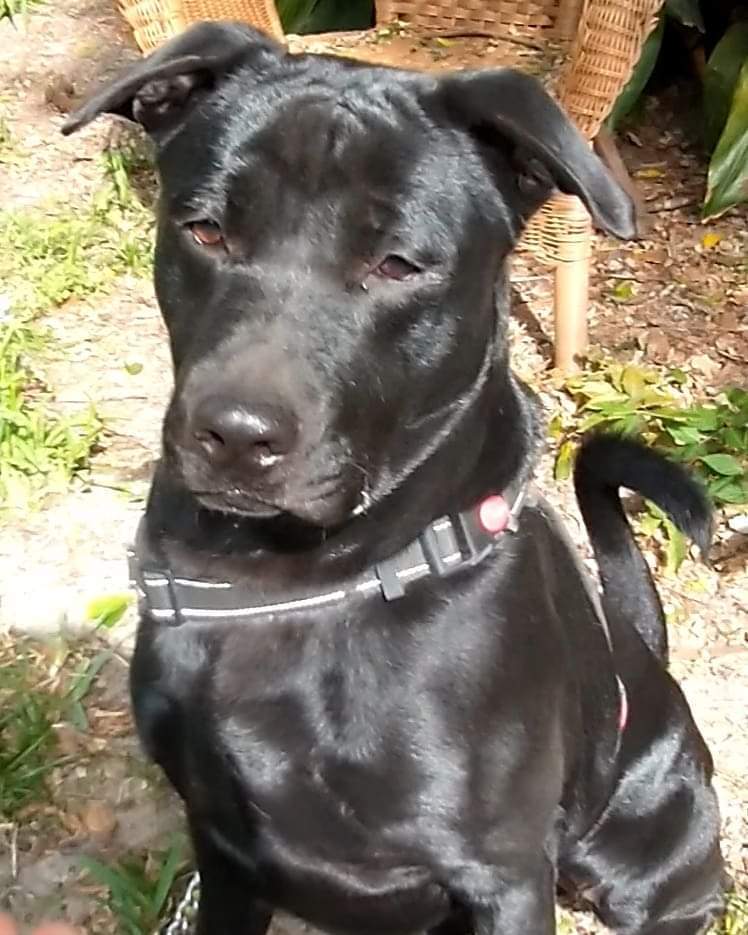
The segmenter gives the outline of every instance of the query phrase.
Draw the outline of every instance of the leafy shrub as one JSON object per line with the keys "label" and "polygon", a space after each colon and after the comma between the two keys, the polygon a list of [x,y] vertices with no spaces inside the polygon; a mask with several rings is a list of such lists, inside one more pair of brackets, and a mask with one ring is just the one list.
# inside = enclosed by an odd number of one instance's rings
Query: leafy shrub
{"label": "leafy shrub", "polygon": [[[556,478],[569,477],[579,437],[587,431],[596,428],[637,436],[686,466],[702,480],[716,508],[748,503],[748,391],[738,388],[729,389],[713,400],[690,405],[685,402],[682,392],[688,382],[685,373],[676,369],[662,373],[637,366],[602,360],[591,361],[587,370],[566,380],[563,387],[574,402],[573,412],[559,415],[552,420],[550,430],[559,443],[556,465]],[[667,567],[675,571],[686,552],[686,544],[681,535],[653,505],[642,528],[648,533],[665,530]]]}

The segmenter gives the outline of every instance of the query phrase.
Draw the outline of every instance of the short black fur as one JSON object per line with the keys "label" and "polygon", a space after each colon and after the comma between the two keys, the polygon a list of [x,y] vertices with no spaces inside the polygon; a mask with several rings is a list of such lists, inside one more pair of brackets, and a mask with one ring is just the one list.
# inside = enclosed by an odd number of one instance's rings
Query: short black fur
{"label": "short black fur", "polygon": [[[67,122],[67,133],[107,111],[140,121],[156,141],[161,182],[155,285],[171,341],[176,387],[164,421],[163,454],[148,501],[145,549],[179,575],[251,585],[262,600],[343,589],[358,573],[402,548],[436,517],[468,508],[487,494],[530,482],[541,438],[535,399],[508,367],[506,259],[528,218],[556,187],[581,197],[598,225],[622,238],[634,235],[632,206],[557,106],[533,80],[505,70],[434,77],[313,56],[291,56],[273,42],[238,24],[206,24],[188,31],[104,89]],[[269,615],[248,626],[224,621],[168,627],[144,614],[132,666],[132,694],[139,735],[185,801],[202,881],[199,935],[263,935],[277,907],[334,932],[551,935],[556,885],[582,893],[605,923],[622,935],[692,935],[703,932],[722,907],[722,868],[711,760],[682,694],[666,670],[667,639],[659,598],[620,507],[619,485],[643,491],[706,549],[709,510],[691,479],[632,442],[598,437],[582,448],[575,475],[579,500],[601,570],[605,623],[575,553],[548,504],[531,492],[515,533],[504,536],[493,558],[448,579],[425,578],[398,600],[342,598],[334,607]],[[628,699],[628,720],[622,732],[620,681]]]}

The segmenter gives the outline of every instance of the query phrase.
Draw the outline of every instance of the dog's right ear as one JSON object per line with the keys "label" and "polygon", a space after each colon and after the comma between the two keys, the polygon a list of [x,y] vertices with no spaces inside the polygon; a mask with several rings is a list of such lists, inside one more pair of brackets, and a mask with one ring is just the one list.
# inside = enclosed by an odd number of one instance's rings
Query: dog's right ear
{"label": "dog's right ear", "polygon": [[123,75],[97,93],[67,119],[61,130],[66,136],[84,126],[103,113],[116,114],[141,124],[158,142],[163,142],[184,120],[195,103],[216,88],[224,78],[243,65],[259,67],[271,56],[276,59],[286,51],[280,44],[245,24],[224,22],[204,22],[191,28],[168,42],[146,58],[130,67]]}

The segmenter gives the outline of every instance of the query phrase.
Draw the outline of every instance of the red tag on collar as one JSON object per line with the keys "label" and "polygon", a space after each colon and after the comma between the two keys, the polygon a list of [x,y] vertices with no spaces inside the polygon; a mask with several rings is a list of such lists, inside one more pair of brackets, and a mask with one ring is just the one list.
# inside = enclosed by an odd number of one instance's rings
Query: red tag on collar
{"label": "red tag on collar", "polygon": [[491,495],[484,499],[480,504],[478,508],[478,517],[480,524],[484,531],[492,535],[502,532],[508,525],[511,513],[510,508],[504,498],[500,495]]}

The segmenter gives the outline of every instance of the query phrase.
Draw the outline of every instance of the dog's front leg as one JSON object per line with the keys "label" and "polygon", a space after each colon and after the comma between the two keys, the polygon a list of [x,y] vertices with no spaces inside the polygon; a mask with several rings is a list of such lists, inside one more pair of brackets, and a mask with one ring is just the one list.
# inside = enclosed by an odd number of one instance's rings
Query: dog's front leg
{"label": "dog's front leg", "polygon": [[[459,902],[469,907],[473,924],[466,924],[462,931],[467,935],[472,931],[477,935],[555,935],[555,871],[551,862],[544,856],[539,864],[528,870],[519,871],[513,868],[508,873],[502,869],[490,870],[490,876],[494,882],[491,895],[485,895],[485,871],[481,871],[479,880],[473,885],[461,883]],[[453,926],[446,930],[457,935],[457,931]]]}
{"label": "dog's front leg", "polygon": [[265,935],[272,919],[272,908],[254,896],[251,877],[207,839],[204,833],[193,826],[192,837],[200,878],[200,896],[196,929],[196,935]]}

